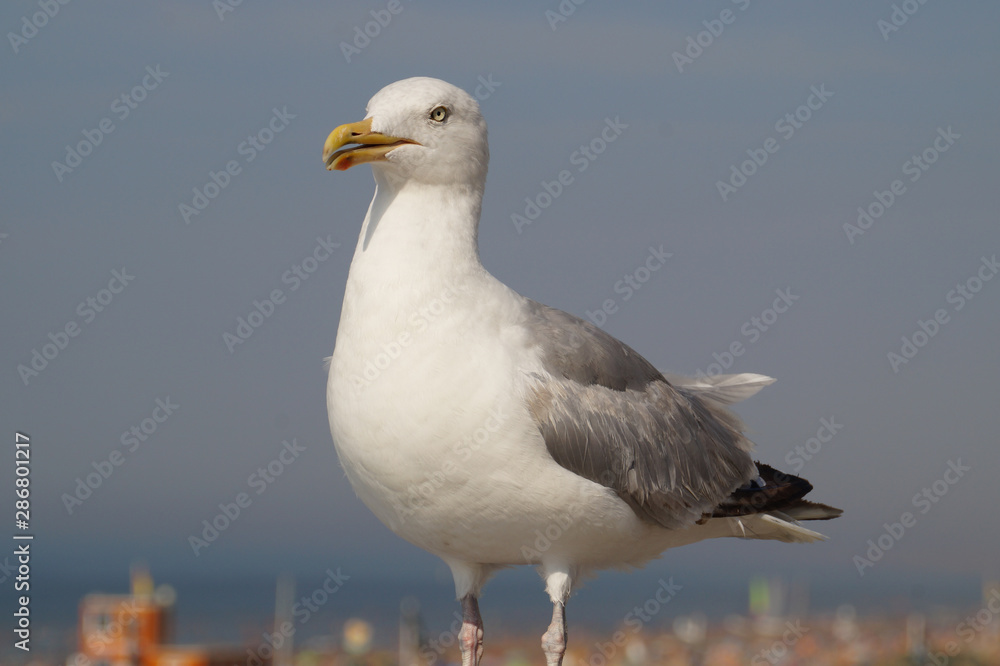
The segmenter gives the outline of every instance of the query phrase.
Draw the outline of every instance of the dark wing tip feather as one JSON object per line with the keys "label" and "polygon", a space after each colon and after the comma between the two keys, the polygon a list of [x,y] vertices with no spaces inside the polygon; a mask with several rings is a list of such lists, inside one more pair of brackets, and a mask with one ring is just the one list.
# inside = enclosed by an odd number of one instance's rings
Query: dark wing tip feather
{"label": "dark wing tip feather", "polygon": [[803,499],[813,488],[812,484],[800,477],[782,472],[768,465],[757,462],[757,466],[764,485],[752,483],[737,489],[711,513],[703,517],[734,517],[774,511],[784,513],[795,519],[806,520],[832,519],[842,514],[842,510],[827,505],[809,501]]}

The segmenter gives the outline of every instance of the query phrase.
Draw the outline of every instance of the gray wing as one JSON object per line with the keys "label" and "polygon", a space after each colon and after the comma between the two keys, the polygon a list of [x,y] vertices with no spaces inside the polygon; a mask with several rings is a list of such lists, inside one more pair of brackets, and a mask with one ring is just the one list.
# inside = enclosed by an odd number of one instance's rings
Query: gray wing
{"label": "gray wing", "polygon": [[671,385],[658,370],[628,346],[588,322],[568,314],[526,299],[526,315],[523,323],[550,376],[535,375],[529,380],[528,406],[553,459],[568,470],[614,490],[641,518],[674,530],[689,526],[711,512],[738,488],[758,474],[749,452],[753,445],[742,435],[739,420],[719,405],[698,397],[695,392]]}

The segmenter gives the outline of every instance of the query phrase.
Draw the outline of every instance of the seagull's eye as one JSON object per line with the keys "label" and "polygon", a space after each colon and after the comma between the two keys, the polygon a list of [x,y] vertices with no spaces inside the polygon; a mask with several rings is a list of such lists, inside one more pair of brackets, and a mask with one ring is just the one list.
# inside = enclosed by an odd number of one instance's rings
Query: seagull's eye
{"label": "seagull's eye", "polygon": [[436,106],[430,113],[430,119],[436,122],[442,122],[446,120],[449,114],[448,109],[444,106]]}

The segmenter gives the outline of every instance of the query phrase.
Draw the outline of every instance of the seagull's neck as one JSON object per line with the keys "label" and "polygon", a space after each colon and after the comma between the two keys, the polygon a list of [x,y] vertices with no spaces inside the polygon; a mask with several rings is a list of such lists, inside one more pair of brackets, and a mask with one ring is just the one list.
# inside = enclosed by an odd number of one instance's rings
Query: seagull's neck
{"label": "seagull's neck", "polygon": [[[478,256],[477,227],[481,206],[482,188],[448,187],[406,184],[398,189],[380,183],[364,222],[349,272],[331,368],[331,378],[351,381],[372,371],[367,368],[388,349],[398,349],[417,340],[454,339],[458,335],[453,327],[466,320],[464,316],[443,316],[445,312],[461,315],[470,303],[475,303],[500,284],[483,267]],[[435,335],[419,335],[431,326],[438,327]],[[352,382],[351,396],[360,395]]]}
{"label": "seagull's neck", "polygon": [[350,281],[363,280],[366,291],[370,288],[411,292],[425,288],[431,290],[462,282],[484,271],[478,255],[477,231],[482,199],[482,187],[455,185],[437,185],[409,182],[398,184],[377,177],[378,187],[364,222],[352,264]]}

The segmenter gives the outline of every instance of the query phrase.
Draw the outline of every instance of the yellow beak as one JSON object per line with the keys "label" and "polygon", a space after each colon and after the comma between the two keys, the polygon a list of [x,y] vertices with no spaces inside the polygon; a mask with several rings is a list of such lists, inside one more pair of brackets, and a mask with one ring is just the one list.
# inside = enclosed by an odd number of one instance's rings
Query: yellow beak
{"label": "yellow beak", "polygon": [[[327,138],[324,145],[323,159],[327,166],[327,170],[345,170],[358,164],[377,161],[384,161],[390,151],[404,144],[418,144],[412,140],[390,136],[371,131],[372,119],[369,118],[359,122],[342,125],[333,130]],[[346,148],[342,148],[350,144],[359,144]]]}

